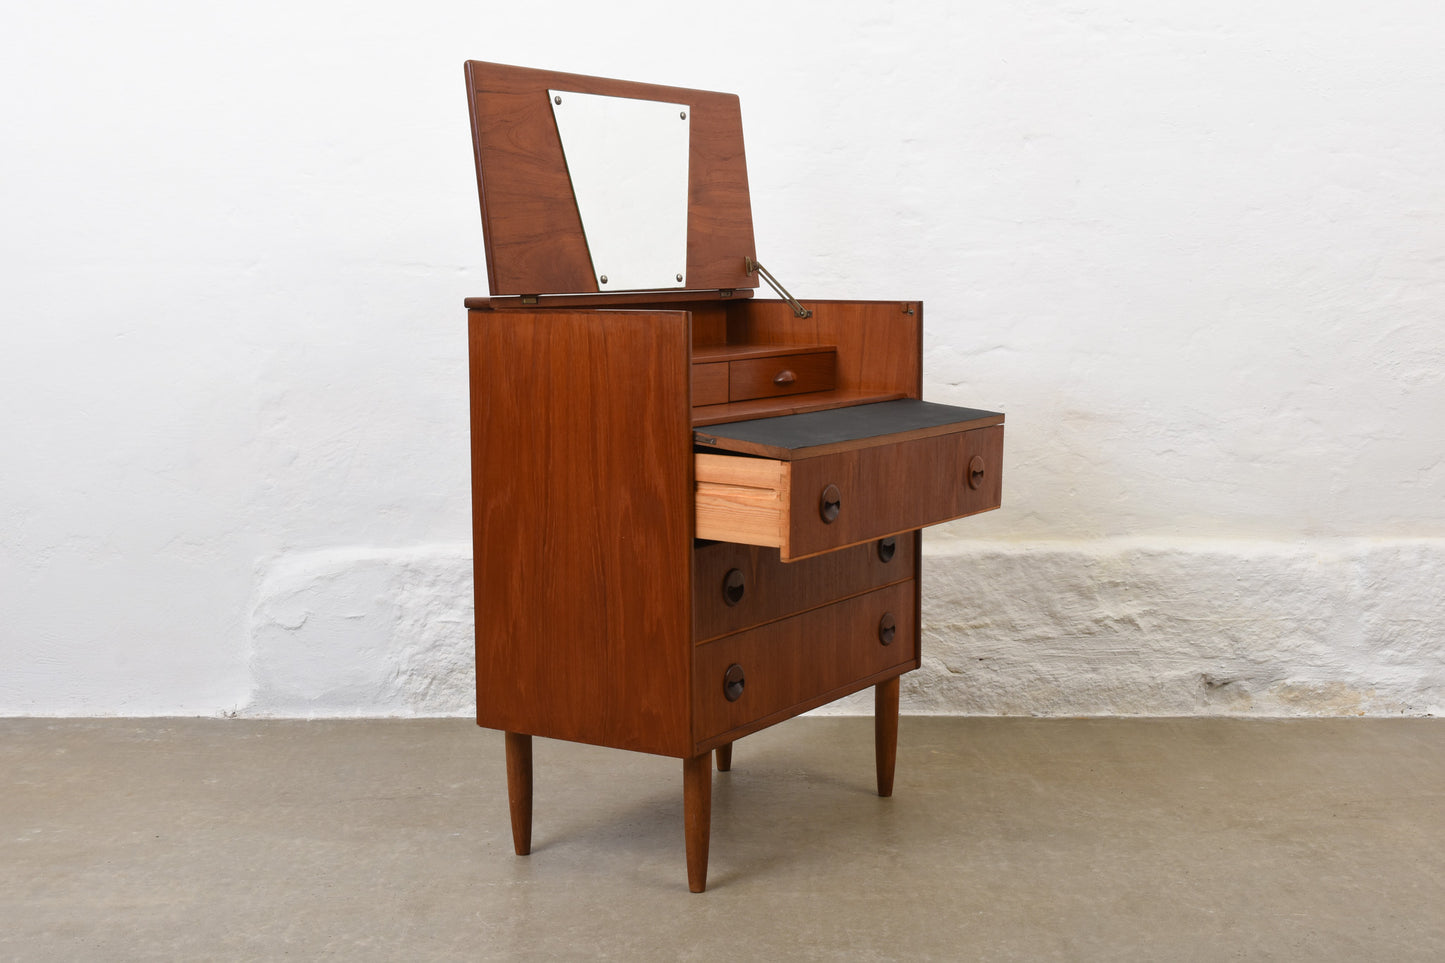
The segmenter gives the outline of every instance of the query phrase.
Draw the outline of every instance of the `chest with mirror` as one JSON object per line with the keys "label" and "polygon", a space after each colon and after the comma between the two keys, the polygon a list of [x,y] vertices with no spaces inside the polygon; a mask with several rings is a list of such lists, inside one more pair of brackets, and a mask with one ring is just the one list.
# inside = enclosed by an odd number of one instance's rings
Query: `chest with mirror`
{"label": "chest with mirror", "polygon": [[[468,300],[475,573],[478,723],[504,732],[515,850],[531,851],[533,737],[557,738],[682,759],[686,861],[690,889],[705,889],[713,770],[729,771],[737,739],[862,689],[875,690],[874,761],[879,795],[892,793],[898,726],[899,677],[920,664],[920,528],[998,507],[1002,491],[1003,415],[922,401],[922,302],[795,299],[757,262],[738,99],[733,95],[468,61],[466,75],[491,294]],[[779,298],[753,297],[761,278],[777,289]]]}

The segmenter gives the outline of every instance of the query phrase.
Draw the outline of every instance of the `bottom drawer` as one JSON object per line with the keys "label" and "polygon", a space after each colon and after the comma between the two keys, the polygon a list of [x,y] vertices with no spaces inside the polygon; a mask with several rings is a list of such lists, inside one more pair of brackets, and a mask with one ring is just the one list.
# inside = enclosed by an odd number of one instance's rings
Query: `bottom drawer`
{"label": "bottom drawer", "polygon": [[916,667],[918,656],[915,583],[910,580],[812,611],[699,645],[695,649],[692,695],[695,742],[699,744],[726,734],[736,737],[841,697],[897,670]]}

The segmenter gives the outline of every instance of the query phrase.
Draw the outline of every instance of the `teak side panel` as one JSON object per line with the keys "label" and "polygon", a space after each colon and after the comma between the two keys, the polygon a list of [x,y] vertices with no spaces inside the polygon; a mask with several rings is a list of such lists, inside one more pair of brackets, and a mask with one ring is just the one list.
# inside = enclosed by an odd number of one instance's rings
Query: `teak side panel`
{"label": "teak side panel", "polygon": [[549,88],[612,96],[689,103],[689,194],[686,286],[693,289],[755,288],[759,282],[745,272],[744,258],[755,255],[739,99],[734,95],[470,61],[465,66],[491,295],[587,294],[598,291],[562,148],[547,95]]}
{"label": "teak side panel", "polygon": [[686,312],[473,311],[469,315],[478,713],[478,724],[511,731],[676,756],[690,753],[689,673],[691,668],[690,582],[692,522],[688,371],[689,329]]}

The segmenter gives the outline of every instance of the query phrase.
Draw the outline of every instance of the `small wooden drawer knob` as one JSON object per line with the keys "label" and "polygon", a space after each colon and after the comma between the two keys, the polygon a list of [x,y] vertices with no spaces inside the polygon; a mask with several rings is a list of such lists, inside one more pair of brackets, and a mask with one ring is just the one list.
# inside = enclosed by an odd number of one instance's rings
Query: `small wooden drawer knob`
{"label": "small wooden drawer knob", "polygon": [[880,540],[877,544],[877,554],[880,561],[886,563],[891,561],[895,555],[896,551],[896,539],[892,537],[888,537]]}
{"label": "small wooden drawer knob", "polygon": [[985,462],[982,456],[976,455],[971,460],[968,467],[967,478],[967,484],[970,489],[979,489],[983,483],[985,476]]}
{"label": "small wooden drawer knob", "polygon": [[726,574],[723,581],[723,597],[726,605],[730,607],[736,605],[742,600],[745,593],[745,576],[738,568],[732,568]]}
{"label": "small wooden drawer knob", "polygon": [[829,484],[822,492],[819,505],[820,515],[824,523],[831,523],[838,518],[841,508],[841,494],[836,485]]}
{"label": "small wooden drawer knob", "polygon": [[737,664],[732,664],[725,670],[723,690],[726,700],[730,702],[736,701],[742,696],[745,686],[745,677],[742,667]]}
{"label": "small wooden drawer knob", "polygon": [[773,384],[779,386],[785,386],[793,384],[796,380],[796,375],[792,370],[784,369],[773,378]]}
{"label": "small wooden drawer knob", "polygon": [[896,633],[896,620],[892,613],[885,613],[881,618],[878,625],[878,635],[880,643],[885,646],[890,645],[894,640]]}

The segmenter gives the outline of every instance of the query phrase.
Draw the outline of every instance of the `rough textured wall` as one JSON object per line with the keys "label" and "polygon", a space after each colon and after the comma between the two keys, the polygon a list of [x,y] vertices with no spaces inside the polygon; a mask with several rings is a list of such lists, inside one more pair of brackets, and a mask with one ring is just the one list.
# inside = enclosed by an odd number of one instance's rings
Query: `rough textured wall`
{"label": "rough textured wall", "polygon": [[1008,412],[1005,509],[928,537],[927,665],[905,692],[909,711],[1069,712],[1414,713],[1438,711],[1445,633],[1434,591],[1445,528],[1445,124],[1444,7],[1416,1],[1242,3],[772,3],[761,17],[676,4],[555,2],[546,9],[426,0],[413,4],[30,4],[10,13],[0,37],[0,248],[6,311],[0,381],[0,713],[465,713],[468,516],[464,297],[486,291],[461,70],[469,57],[732,91],[741,94],[760,257],[799,295],[923,299],[926,397]]}
{"label": "rough textured wall", "polygon": [[[1445,713],[1445,666],[1438,643],[1445,629],[1445,552],[1436,540],[1342,540],[1327,546],[1229,539],[1213,542],[1148,540],[962,545],[934,538],[924,558],[924,667],[905,678],[904,703],[912,712],[1033,715],[1251,714],[1275,716],[1420,715]],[[286,715],[385,713],[397,715],[467,714],[473,705],[471,558],[467,546],[435,547],[420,551],[367,554],[330,552],[286,560],[262,579],[254,613],[252,666],[257,687],[243,707],[248,713]],[[872,711],[867,693],[831,706],[837,712]]]}

